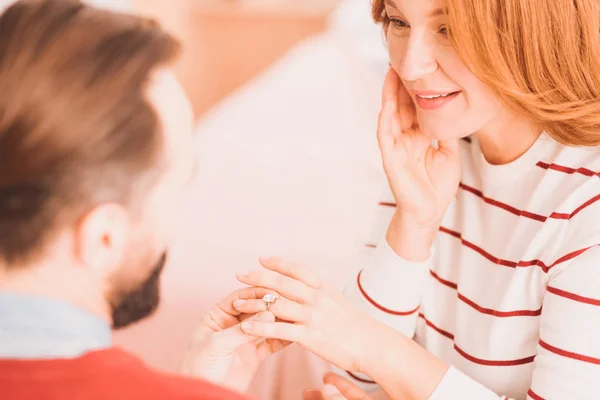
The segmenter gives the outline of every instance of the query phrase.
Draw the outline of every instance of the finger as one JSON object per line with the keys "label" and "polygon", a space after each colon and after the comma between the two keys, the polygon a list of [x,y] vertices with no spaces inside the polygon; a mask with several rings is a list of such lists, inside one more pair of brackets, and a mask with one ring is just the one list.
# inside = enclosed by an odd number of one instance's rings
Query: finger
{"label": "finger", "polygon": [[266,342],[270,343],[273,347],[279,349],[278,351],[285,348],[293,343],[289,341],[277,339],[266,339]]}
{"label": "finger", "polygon": [[[240,346],[257,340],[257,335],[253,335],[243,330],[240,324],[222,331],[215,333],[212,340],[213,351],[221,351],[228,354],[236,350]],[[247,320],[248,322],[266,324],[275,322],[275,317],[270,313],[266,312],[258,314],[252,318]]]}
{"label": "finger", "polygon": [[[271,305],[271,313],[280,319],[293,322],[301,322],[305,323],[309,321],[311,313],[309,307],[291,301],[284,298],[279,298]],[[269,310],[265,302],[261,300],[239,300],[233,303],[238,311],[247,314],[254,314]]]}
{"label": "finger", "polygon": [[405,132],[409,130],[417,128],[417,122],[416,109],[415,104],[408,91],[402,82],[398,86],[398,110],[400,121],[401,130]]}
{"label": "finger", "polygon": [[337,390],[338,389],[331,385],[326,385],[322,390],[312,389],[305,392],[303,396],[303,400],[311,400],[309,399],[316,400],[353,400],[348,398],[347,398]]}
{"label": "finger", "polygon": [[277,257],[271,258],[260,258],[259,261],[261,265],[270,270],[304,283],[310,287],[317,289],[320,289],[322,285],[319,277],[311,270],[299,264],[287,261]]}
{"label": "finger", "polygon": [[324,383],[327,385],[331,385],[335,387],[346,399],[351,400],[368,400],[370,399],[367,393],[355,384],[349,380],[336,374],[332,373],[327,373],[324,378]]}
{"label": "finger", "polygon": [[291,344],[291,342],[284,341],[277,339],[269,339],[263,340],[261,339],[257,346],[256,350],[260,361],[264,361],[272,355],[278,352]]}
{"label": "finger", "polygon": [[400,128],[399,132],[393,132],[397,134],[418,127],[415,104],[404,84],[393,67],[390,67],[385,79],[383,93],[382,109],[385,110],[389,109],[391,115],[397,115]]}
{"label": "finger", "polygon": [[398,100],[400,81],[395,71],[391,67],[386,76],[382,93],[382,109],[379,115],[378,124],[377,137],[380,149],[384,153],[390,150],[394,147],[395,141],[401,133],[401,122],[398,110]]}
{"label": "finger", "polygon": [[460,150],[459,139],[452,139],[448,140],[442,140],[438,141],[439,145],[439,151],[441,151],[447,154],[448,155],[456,155],[460,154]]}
{"label": "finger", "polygon": [[321,391],[317,389],[308,389],[310,390],[306,390],[303,394],[303,400],[326,400],[326,399]]}
{"label": "finger", "polygon": [[304,343],[308,336],[307,328],[305,326],[282,322],[278,322],[272,323],[253,320],[252,321],[248,320],[241,323],[241,328],[245,333],[259,337],[274,339],[278,339],[286,341]]}
{"label": "finger", "polygon": [[234,307],[233,303],[238,300],[255,299],[262,299],[265,295],[270,293],[275,294],[272,290],[267,289],[259,287],[247,287],[235,291],[217,303],[217,306],[226,313],[232,315],[238,316],[239,314],[238,310]]}
{"label": "finger", "polygon": [[261,298],[268,293],[273,293],[273,291],[262,288],[249,287],[234,291],[229,295],[220,301],[205,314],[203,322],[215,332],[225,329],[227,329],[238,324],[242,318],[241,313],[233,306],[233,302],[242,299],[250,299]]}
{"label": "finger", "polygon": [[326,400],[354,400],[354,398],[348,398],[343,394],[334,386],[330,384],[326,384],[322,390],[323,395]]}
{"label": "finger", "polygon": [[397,109],[398,98],[400,82],[398,75],[394,69],[390,67],[385,77],[382,93],[382,108],[385,108],[386,106],[390,106],[394,109]]}
{"label": "finger", "polygon": [[223,312],[222,310],[215,306],[210,310],[203,316],[202,324],[207,327],[214,332],[218,332],[223,330],[228,329],[236,325],[241,321],[236,317]]}
{"label": "finger", "polygon": [[204,342],[211,335],[222,330],[219,326],[216,327],[212,326],[210,322],[204,321],[199,328],[195,330],[190,339],[188,346],[193,347],[200,343]]}
{"label": "finger", "polygon": [[237,271],[236,275],[239,281],[248,285],[274,290],[290,300],[302,303],[307,303],[311,301],[314,296],[314,289],[299,281],[289,277],[273,271],[263,269],[255,271]]}

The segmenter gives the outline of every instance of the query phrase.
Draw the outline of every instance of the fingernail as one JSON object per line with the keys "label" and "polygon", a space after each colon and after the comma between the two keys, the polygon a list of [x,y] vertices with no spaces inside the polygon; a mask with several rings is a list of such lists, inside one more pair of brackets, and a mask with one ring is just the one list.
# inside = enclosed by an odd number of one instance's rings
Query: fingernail
{"label": "fingernail", "polygon": [[303,399],[309,399],[313,400],[320,399],[322,400],[324,398],[323,397],[320,390],[316,389],[308,389],[303,392]]}
{"label": "fingernail", "polygon": [[246,300],[237,300],[233,302],[234,307],[242,307],[245,303],[246,305]]}
{"label": "fingernail", "polygon": [[243,270],[238,270],[234,272],[237,277],[243,277],[248,275],[249,273],[249,271]]}
{"label": "fingernail", "polygon": [[261,263],[268,262],[270,261],[270,257],[259,257],[259,262]]}
{"label": "fingernail", "polygon": [[336,395],[340,394],[339,390],[334,386],[330,384],[326,384],[323,389],[323,393],[324,393],[327,395]]}
{"label": "fingernail", "polygon": [[243,323],[242,321],[241,328],[244,330],[251,330],[253,326],[253,323],[250,321],[244,321]]}

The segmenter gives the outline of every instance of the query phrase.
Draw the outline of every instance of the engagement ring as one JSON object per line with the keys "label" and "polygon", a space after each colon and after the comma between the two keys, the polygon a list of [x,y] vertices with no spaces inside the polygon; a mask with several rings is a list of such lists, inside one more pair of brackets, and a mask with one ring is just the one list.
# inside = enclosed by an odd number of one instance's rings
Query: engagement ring
{"label": "engagement ring", "polygon": [[268,311],[271,312],[271,308],[274,303],[276,302],[277,298],[278,297],[274,294],[265,294],[262,300],[265,302]]}

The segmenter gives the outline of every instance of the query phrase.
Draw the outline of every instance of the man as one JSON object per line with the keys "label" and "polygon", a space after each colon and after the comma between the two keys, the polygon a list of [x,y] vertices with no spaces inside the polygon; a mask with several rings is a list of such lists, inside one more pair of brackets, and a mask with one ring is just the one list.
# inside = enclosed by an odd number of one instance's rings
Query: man
{"label": "man", "polygon": [[94,9],[74,0],[21,0],[0,15],[0,398],[5,399],[229,399],[241,399],[261,361],[285,346],[282,342],[261,340],[244,334],[238,324],[245,319],[273,320],[272,314],[244,315],[235,312],[232,303],[244,296],[251,298],[265,295],[262,289],[248,288],[225,298],[208,313],[183,360],[181,372],[191,378],[167,375],[150,369],[132,355],[111,346],[111,329],[119,329],[150,315],[159,304],[159,277],[165,264],[179,206],[195,167],[191,151],[192,112],[189,102],[169,67],[178,54],[178,44],[154,23],[131,16]]}
{"label": "man", "polygon": [[[72,0],[34,0],[17,2],[0,16],[0,399],[240,399],[244,396],[201,380],[166,375],[151,370],[135,357],[111,346],[111,328],[122,328],[151,314],[159,303],[159,279],[166,257],[179,206],[194,167],[191,151],[192,111],[189,103],[169,67],[178,52],[178,44],[154,23],[131,16],[101,11]],[[245,336],[236,324],[217,333],[203,324],[182,367],[193,378],[209,377],[213,382],[228,383],[231,389],[244,390],[235,369],[235,350],[244,345],[255,366],[270,353],[256,338]],[[254,370],[242,370],[251,377]]]}

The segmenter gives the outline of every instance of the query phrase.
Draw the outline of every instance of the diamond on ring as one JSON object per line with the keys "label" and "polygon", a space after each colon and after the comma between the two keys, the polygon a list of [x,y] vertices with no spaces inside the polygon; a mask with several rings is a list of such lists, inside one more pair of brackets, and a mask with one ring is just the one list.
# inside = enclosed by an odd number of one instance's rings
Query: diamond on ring
{"label": "diamond on ring", "polygon": [[264,295],[262,300],[264,301],[267,307],[267,309],[270,313],[272,305],[274,304],[277,299],[277,296],[274,294],[269,293],[269,294]]}

